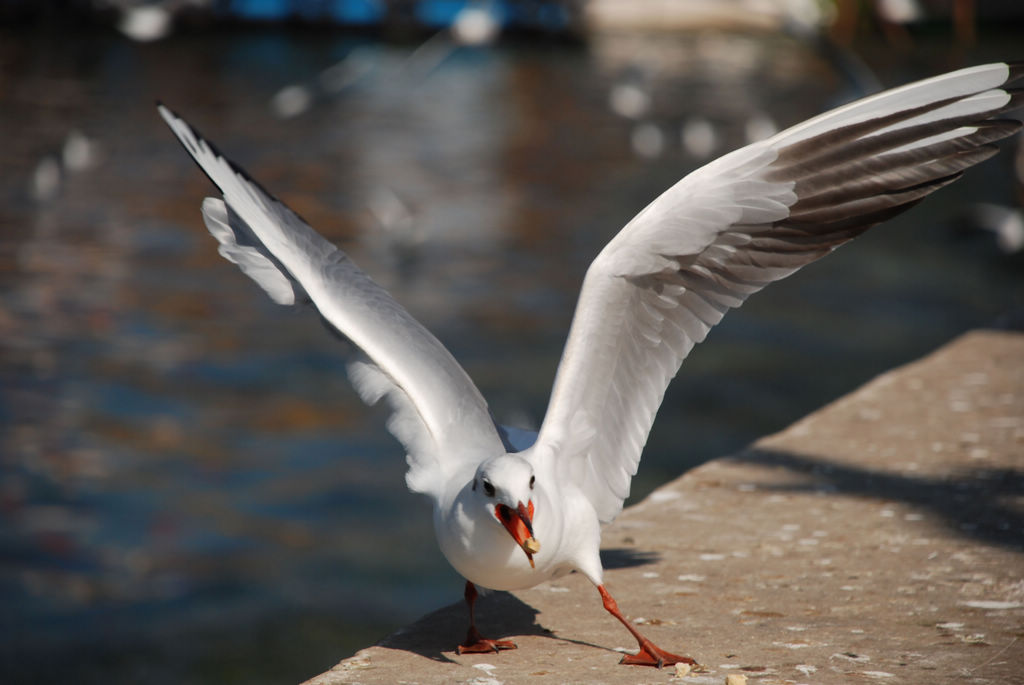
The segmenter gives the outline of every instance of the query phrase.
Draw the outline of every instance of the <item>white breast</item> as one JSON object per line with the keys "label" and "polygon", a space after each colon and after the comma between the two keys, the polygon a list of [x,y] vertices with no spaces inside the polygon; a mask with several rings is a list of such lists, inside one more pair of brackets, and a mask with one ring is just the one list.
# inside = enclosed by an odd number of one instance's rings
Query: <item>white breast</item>
{"label": "white breast", "polygon": [[533,521],[534,533],[541,546],[540,551],[534,555],[535,568],[531,567],[526,555],[492,514],[483,506],[467,484],[447,506],[442,503],[435,507],[434,516],[435,530],[440,548],[449,562],[463,577],[481,587],[498,590],[511,590],[527,588],[570,571],[576,567],[574,554],[566,555],[566,523],[563,502],[555,502],[542,487],[537,487],[532,498],[535,509]]}

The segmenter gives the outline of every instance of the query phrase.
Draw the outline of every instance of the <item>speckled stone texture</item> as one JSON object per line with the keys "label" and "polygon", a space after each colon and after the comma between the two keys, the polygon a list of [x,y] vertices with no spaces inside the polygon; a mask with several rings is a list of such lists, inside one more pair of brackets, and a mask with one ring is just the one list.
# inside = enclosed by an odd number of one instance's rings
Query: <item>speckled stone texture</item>
{"label": "speckled stone texture", "polygon": [[308,682],[317,684],[362,683],[724,683],[728,674],[745,674],[748,683],[1024,683],[1024,334],[982,330],[964,336],[922,360],[893,371],[741,453],[710,462],[655,491],[604,531],[606,582],[624,612],[661,647],[696,658],[703,667],[677,679],[674,670],[619,666],[620,651],[635,651],[635,641],[603,609],[596,589],[578,575],[513,594],[498,593],[482,599],[477,607],[481,631],[491,637],[512,637],[520,649],[491,655],[458,656],[451,650],[466,630],[465,608],[459,602],[436,612]]}

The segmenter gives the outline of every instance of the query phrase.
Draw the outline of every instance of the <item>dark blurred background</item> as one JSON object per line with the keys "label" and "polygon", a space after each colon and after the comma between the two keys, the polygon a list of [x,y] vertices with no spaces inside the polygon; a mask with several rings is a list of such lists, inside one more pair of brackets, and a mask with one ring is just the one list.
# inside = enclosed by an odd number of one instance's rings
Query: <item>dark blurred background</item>
{"label": "dark blurred background", "polygon": [[[462,584],[435,547],[428,502],[405,491],[403,451],[346,384],[343,347],[307,312],[278,307],[218,254],[200,219],[199,203],[212,190],[155,113],[155,98],[175,108],[373,275],[449,346],[505,422],[536,428],[541,419],[583,271],[605,242],[636,212],[679,177],[717,155],[863,94],[962,66],[1022,56],[1024,6],[1017,2],[643,1],[465,0],[0,0],[0,611],[1,682],[278,683],[309,678],[428,610],[461,598]],[[1018,135],[994,158],[914,210],[761,294],[729,316],[688,359],[665,400],[634,485],[634,500],[689,468],[772,432],[890,368],[918,357],[968,329],[1019,319],[1024,302],[1023,156]]]}

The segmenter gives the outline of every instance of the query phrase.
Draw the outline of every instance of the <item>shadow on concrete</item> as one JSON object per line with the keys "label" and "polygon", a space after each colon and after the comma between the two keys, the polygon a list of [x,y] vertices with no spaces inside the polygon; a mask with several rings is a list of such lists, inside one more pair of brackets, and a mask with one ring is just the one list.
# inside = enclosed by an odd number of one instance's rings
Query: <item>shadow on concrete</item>
{"label": "shadow on concrete", "polygon": [[[422,618],[415,623],[384,639],[378,645],[385,648],[409,651],[438,662],[455,663],[451,656],[465,636],[468,628],[468,611],[462,601],[442,608]],[[614,651],[608,647],[578,639],[556,636],[537,622],[537,610],[507,592],[491,592],[478,598],[475,609],[477,626],[481,634],[491,639],[506,639],[528,635],[548,637],[552,639],[607,651]],[[596,589],[593,594],[594,605],[600,609],[600,599]],[[606,620],[615,620],[608,616]]]}
{"label": "shadow on concrete", "polygon": [[[458,602],[431,613],[410,626],[388,637],[379,644],[383,647],[410,651],[437,661],[453,662],[449,656],[465,637],[469,623],[468,610],[463,602]],[[478,598],[475,608],[477,626],[481,634],[488,638],[501,639],[516,635],[538,635],[551,636],[550,632],[539,625],[536,620],[537,611],[509,593],[503,592],[491,592]]]}
{"label": "shadow on concrete", "polygon": [[637,567],[657,563],[663,555],[656,551],[625,548],[600,549],[600,557],[602,565],[605,570]]}
{"label": "shadow on concrete", "polygon": [[1024,512],[1017,504],[1024,495],[1024,470],[1009,468],[964,468],[941,477],[879,471],[792,453],[754,448],[726,458],[731,461],[786,469],[809,478],[790,484],[755,484],[759,489],[784,492],[818,492],[903,502],[928,512],[960,535],[984,542],[1024,552]]}

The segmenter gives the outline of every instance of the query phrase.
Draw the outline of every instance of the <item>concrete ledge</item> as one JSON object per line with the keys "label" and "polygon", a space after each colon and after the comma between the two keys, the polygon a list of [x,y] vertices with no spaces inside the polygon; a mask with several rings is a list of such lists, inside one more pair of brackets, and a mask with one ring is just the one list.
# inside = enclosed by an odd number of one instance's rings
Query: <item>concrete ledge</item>
{"label": "concrete ledge", "polygon": [[461,601],[438,611],[307,682],[319,685],[359,682],[480,683],[724,683],[728,674],[743,674],[750,683],[1024,683],[1024,334],[981,330],[967,334],[924,359],[880,376],[860,389],[740,453],[696,468],[623,513],[604,533],[606,582],[622,608],[661,647],[697,658],[704,670],[673,680],[674,671],[620,666],[618,649],[636,650],[627,632],[604,612],[594,587],[577,575],[515,594],[496,593],[480,600],[480,630],[492,637],[512,637],[520,649],[493,655],[458,656],[451,650],[464,633],[467,619]]}

